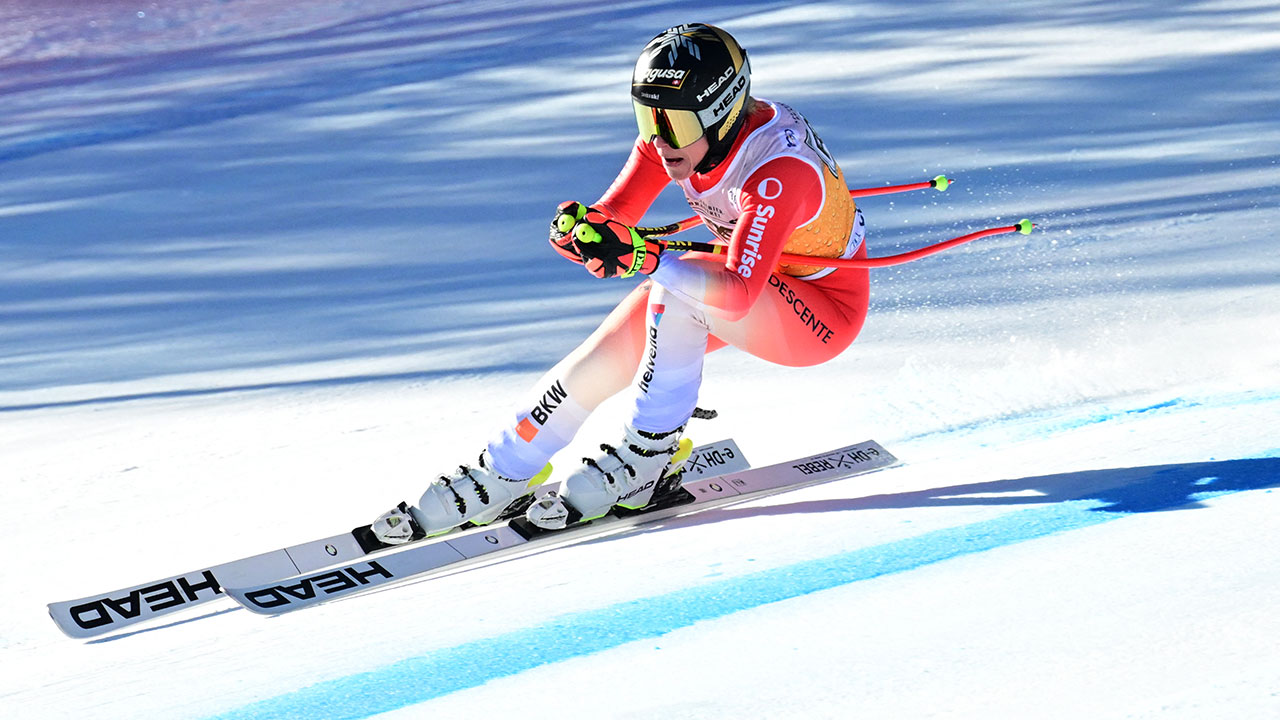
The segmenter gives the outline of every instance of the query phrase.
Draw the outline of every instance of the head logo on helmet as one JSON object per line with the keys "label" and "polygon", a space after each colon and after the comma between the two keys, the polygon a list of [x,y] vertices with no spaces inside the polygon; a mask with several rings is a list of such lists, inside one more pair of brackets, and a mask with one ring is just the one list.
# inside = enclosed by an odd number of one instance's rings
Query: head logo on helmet
{"label": "head logo on helmet", "polygon": [[642,140],[648,142],[659,136],[676,147],[685,147],[706,135],[709,144],[707,156],[696,170],[706,173],[725,158],[744,122],[750,90],[750,67],[746,52],[729,33],[715,26],[695,23],[672,27],[652,39],[641,52],[632,79],[632,99]]}

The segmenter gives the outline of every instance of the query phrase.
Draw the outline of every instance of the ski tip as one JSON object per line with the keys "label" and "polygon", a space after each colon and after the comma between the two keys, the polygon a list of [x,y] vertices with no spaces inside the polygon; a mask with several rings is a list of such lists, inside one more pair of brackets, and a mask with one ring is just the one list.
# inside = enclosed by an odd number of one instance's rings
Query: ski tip
{"label": "ski tip", "polygon": [[931,185],[940,192],[945,191],[954,180],[948,178],[944,175],[939,175],[931,180]]}
{"label": "ski tip", "polygon": [[1028,219],[1023,219],[1016,224],[1017,231],[1025,235],[1031,234],[1035,224]]}

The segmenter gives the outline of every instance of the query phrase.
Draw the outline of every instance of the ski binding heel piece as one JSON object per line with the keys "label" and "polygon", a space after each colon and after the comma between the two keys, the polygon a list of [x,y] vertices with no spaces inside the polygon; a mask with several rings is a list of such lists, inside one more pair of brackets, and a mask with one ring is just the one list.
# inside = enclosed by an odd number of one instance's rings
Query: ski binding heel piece
{"label": "ski binding heel piece", "polygon": [[367,552],[372,550],[366,544],[374,544],[384,546],[392,546],[404,544],[424,538],[427,534],[414,518],[407,503],[402,501],[393,509],[378,517],[369,527],[368,536],[358,539]]}
{"label": "ski binding heel piece", "polygon": [[581,520],[582,515],[570,506],[555,492],[551,492],[532,503],[525,512],[525,519],[531,524],[541,530],[552,531],[562,530],[570,524]]}

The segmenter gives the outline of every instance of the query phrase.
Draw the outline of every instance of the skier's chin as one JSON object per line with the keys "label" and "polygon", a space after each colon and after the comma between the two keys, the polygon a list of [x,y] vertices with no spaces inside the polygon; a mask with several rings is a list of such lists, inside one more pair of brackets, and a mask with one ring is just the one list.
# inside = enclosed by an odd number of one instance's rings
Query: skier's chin
{"label": "skier's chin", "polygon": [[673,180],[679,181],[687,179],[692,173],[692,164],[687,158],[664,158],[663,161],[664,168],[668,176]]}

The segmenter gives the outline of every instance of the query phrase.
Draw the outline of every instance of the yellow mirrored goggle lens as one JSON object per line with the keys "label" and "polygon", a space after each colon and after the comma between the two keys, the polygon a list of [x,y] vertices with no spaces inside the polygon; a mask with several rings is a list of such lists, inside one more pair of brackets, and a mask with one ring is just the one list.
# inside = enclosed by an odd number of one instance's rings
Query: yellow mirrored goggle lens
{"label": "yellow mirrored goggle lens", "polygon": [[645,142],[650,142],[655,137],[661,137],[675,148],[683,148],[697,141],[705,133],[695,112],[687,110],[675,110],[650,107],[633,101],[633,107],[638,125],[640,138]]}

